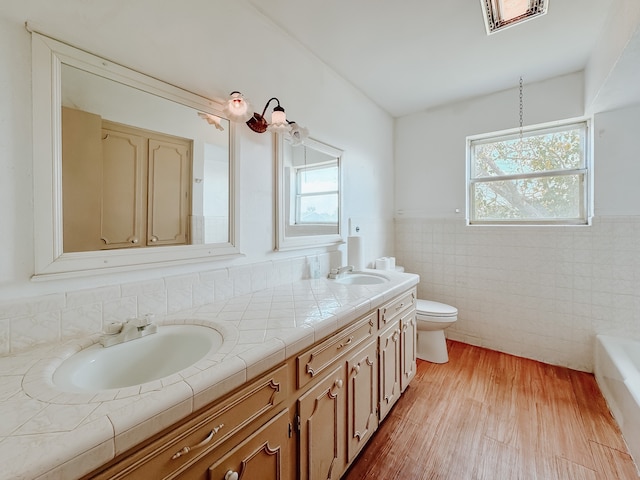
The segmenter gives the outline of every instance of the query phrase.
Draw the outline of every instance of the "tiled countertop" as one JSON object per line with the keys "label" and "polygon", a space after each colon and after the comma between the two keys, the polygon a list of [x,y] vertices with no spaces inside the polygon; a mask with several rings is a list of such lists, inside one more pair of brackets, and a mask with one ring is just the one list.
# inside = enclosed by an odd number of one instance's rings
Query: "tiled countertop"
{"label": "tiled countertop", "polygon": [[17,355],[0,358],[0,476],[4,479],[72,479],[86,474],[142,441],[336,331],[418,283],[418,275],[385,271],[391,282],[375,285],[342,285],[327,279],[303,280],[187,310],[158,320],[158,324],[193,323],[211,326],[221,332],[225,341],[217,353],[205,357],[193,366],[168,377],[139,386],[91,393],[72,393],[60,391],[51,382],[52,373],[62,360],[81,348],[96,342],[99,336],[34,349]]}

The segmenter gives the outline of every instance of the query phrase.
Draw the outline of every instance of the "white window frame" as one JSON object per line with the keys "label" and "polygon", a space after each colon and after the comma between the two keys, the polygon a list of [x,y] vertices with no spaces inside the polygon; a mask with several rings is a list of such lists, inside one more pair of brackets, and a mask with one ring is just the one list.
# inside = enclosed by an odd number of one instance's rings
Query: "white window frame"
{"label": "white window frame", "polygon": [[[466,225],[590,225],[593,211],[593,186],[592,131],[590,118],[576,118],[563,121],[534,125],[520,129],[518,128],[467,137],[466,148]],[[479,220],[474,217],[474,200],[472,192],[474,184],[503,180],[514,180],[558,175],[559,173],[566,175],[582,174],[584,179],[580,194],[581,216],[576,219],[559,219],[515,220],[511,219],[497,220]],[[549,132],[575,129],[576,127],[585,128],[583,149],[584,153],[584,162],[582,168],[487,177],[473,177],[473,146],[479,143],[488,143],[512,140],[522,135],[527,136],[542,134]]]}

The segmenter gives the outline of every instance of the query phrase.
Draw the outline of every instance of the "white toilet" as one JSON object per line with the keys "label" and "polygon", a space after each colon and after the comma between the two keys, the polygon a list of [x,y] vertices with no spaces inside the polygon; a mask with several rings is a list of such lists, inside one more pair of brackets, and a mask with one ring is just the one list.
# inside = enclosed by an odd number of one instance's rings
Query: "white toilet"
{"label": "white toilet", "polygon": [[444,332],[444,329],[453,324],[457,319],[457,309],[449,305],[433,301],[418,299],[416,303],[417,333],[417,358],[435,363],[444,363],[448,362],[448,354]]}

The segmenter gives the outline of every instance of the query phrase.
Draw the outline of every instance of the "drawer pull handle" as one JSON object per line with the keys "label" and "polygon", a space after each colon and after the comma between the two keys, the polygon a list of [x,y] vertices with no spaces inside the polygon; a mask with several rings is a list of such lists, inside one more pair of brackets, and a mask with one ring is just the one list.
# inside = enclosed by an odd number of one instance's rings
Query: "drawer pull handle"
{"label": "drawer pull handle", "polygon": [[176,459],[188,453],[193,450],[203,447],[211,441],[214,436],[220,429],[224,427],[224,424],[220,424],[219,426],[212,429],[209,433],[206,438],[199,443],[191,447],[186,446],[181,449],[172,456],[171,459]]}
{"label": "drawer pull handle", "polygon": [[228,471],[227,471],[225,475],[224,480],[238,480],[239,477],[237,472],[230,470]]}
{"label": "drawer pull handle", "polygon": [[396,311],[399,310],[404,307],[405,303],[404,305],[404,302],[400,303],[396,308]]}
{"label": "drawer pull handle", "polygon": [[337,347],[337,349],[340,349],[351,344],[353,340],[353,336],[350,336],[346,342],[342,343],[340,343]]}

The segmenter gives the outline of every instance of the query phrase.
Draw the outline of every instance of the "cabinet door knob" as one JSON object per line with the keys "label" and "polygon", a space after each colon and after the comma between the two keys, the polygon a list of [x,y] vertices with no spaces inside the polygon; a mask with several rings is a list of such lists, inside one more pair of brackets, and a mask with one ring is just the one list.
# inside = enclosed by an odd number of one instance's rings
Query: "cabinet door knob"
{"label": "cabinet door knob", "polygon": [[335,381],[335,386],[340,389],[341,388],[343,387],[343,380],[341,379],[339,379]]}
{"label": "cabinet door knob", "polygon": [[227,471],[225,475],[224,480],[238,480],[239,477],[237,472],[230,470],[228,471]]}
{"label": "cabinet door knob", "polygon": [[356,374],[358,374],[360,370],[360,364],[358,364],[354,366],[353,369]]}
{"label": "cabinet door knob", "polygon": [[150,239],[150,241],[155,243],[156,241],[157,243],[158,239],[156,236],[152,236]]}
{"label": "cabinet door knob", "polygon": [[137,237],[133,236],[131,237],[129,237],[128,241],[133,244],[137,244],[139,241],[139,239]]}

